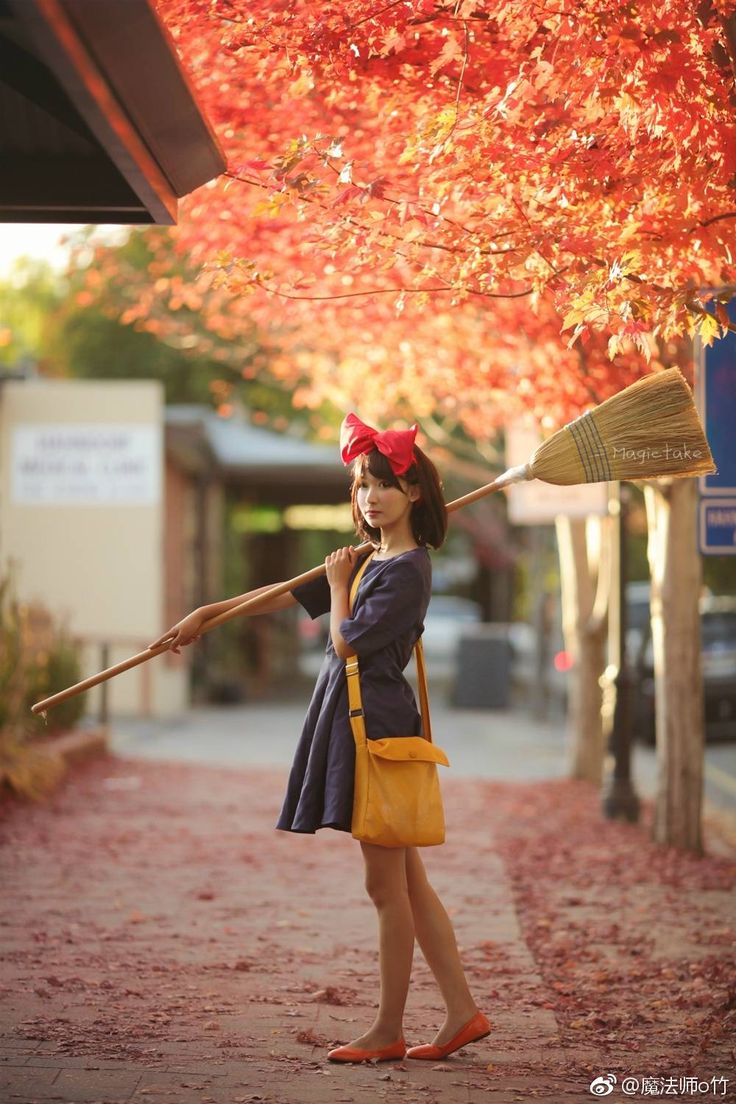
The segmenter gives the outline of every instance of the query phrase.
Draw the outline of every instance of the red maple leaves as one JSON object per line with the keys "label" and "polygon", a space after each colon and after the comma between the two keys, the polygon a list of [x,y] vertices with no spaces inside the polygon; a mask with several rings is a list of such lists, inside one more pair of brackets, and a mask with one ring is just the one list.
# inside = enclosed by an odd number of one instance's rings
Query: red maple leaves
{"label": "red maple leaves", "polygon": [[[398,388],[394,398],[414,401],[419,386],[444,410],[480,399],[526,373],[517,365],[528,356],[536,389],[579,396],[580,351],[568,354],[567,341],[585,342],[586,373],[610,376],[612,388],[628,381],[629,366],[602,367],[606,354],[648,357],[685,333],[711,340],[723,326],[704,310],[708,288],[736,284],[733,227],[736,216],[736,122],[727,12],[711,6],[576,2],[396,0],[385,4],[348,0],[315,7],[307,2],[158,0],[158,5],[229,156],[230,176],[195,192],[183,205],[176,249],[206,271],[197,283],[203,309],[213,326],[239,318],[277,334],[281,349],[319,350],[308,370],[310,392],[342,398],[369,384],[361,363]],[[578,400],[570,397],[555,404],[555,418]],[[248,306],[222,308],[226,296]],[[569,369],[573,386],[559,387]]]}

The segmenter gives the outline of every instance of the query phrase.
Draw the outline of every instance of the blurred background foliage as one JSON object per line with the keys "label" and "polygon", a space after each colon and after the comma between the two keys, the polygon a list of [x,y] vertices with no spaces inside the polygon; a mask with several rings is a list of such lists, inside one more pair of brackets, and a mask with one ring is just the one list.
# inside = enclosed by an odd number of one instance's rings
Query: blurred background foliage
{"label": "blurred background foliage", "polygon": [[56,622],[41,605],[21,603],[16,596],[12,571],[0,577],[0,786],[24,797],[39,798],[56,784],[64,768],[59,759],[44,749],[44,737],[74,727],[84,712],[86,699],[81,694],[57,706],[50,715],[46,724],[43,717],[31,714],[31,705],[79,681],[81,677],[78,649],[63,627]]}

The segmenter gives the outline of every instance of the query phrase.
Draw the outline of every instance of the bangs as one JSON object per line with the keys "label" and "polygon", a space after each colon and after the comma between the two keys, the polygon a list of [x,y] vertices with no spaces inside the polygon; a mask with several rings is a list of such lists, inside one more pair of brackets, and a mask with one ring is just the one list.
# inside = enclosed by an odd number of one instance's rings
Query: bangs
{"label": "bangs", "polygon": [[395,486],[400,487],[399,481],[392,468],[387,457],[374,448],[370,453],[365,453],[356,458],[353,468],[353,480],[355,484],[368,472],[375,478],[389,482]]}

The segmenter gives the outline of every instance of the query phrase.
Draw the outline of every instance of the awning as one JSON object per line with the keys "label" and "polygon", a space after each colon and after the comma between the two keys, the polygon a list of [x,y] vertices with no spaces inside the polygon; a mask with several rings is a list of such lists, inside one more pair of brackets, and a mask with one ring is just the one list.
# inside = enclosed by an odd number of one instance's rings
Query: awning
{"label": "awning", "polygon": [[173,224],[176,220],[178,199],[222,172],[226,162],[216,139],[200,109],[168,33],[147,0],[0,0],[0,222],[146,223]]}
{"label": "awning", "polygon": [[166,450],[173,460],[189,474],[209,474],[217,477],[229,488],[256,503],[279,505],[326,503],[344,503],[349,495],[350,476],[340,461],[336,446],[322,446],[262,427],[253,426],[243,415],[225,419],[201,404],[175,404],[165,407]]}

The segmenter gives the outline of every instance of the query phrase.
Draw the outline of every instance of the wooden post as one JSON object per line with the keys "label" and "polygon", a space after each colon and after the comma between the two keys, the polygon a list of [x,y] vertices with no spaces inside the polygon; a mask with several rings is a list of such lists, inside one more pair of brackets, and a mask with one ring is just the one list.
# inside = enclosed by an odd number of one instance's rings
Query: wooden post
{"label": "wooden post", "polygon": [[605,664],[604,648],[606,631],[608,527],[598,519],[589,519],[599,526],[598,548],[591,547],[588,540],[589,528],[586,519],[576,519],[560,516],[555,520],[560,563],[563,631],[566,649],[574,659],[569,678],[568,719],[568,757],[570,778],[586,779],[600,786],[603,772],[604,746],[601,714],[602,694],[600,680]]}
{"label": "wooden post", "polygon": [[649,527],[648,550],[651,578],[651,608],[656,704],[656,749],[658,773],[655,819],[653,837],[658,842],[703,854],[701,824],[703,785],[704,723],[700,638],[699,598],[701,585],[701,562],[697,544],[697,482],[692,478],[645,484],[645,498]]}

